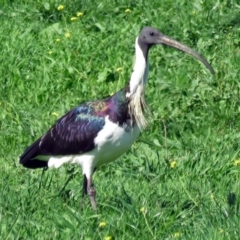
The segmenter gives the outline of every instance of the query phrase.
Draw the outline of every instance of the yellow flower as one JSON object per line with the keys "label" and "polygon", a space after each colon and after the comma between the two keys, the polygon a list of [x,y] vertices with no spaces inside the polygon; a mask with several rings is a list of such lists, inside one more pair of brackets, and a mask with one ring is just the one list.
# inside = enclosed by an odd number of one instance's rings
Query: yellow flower
{"label": "yellow flower", "polygon": [[240,165],[240,159],[236,159],[233,164],[235,166],[236,166]]}
{"label": "yellow flower", "polygon": [[126,9],[125,12],[126,13],[131,13],[131,10],[130,9]]}
{"label": "yellow flower", "polygon": [[140,210],[141,213],[144,214],[146,213],[146,208],[144,207],[143,206]]}
{"label": "yellow flower", "polygon": [[177,238],[181,236],[180,232],[175,232],[173,236],[175,238]]}
{"label": "yellow flower", "polygon": [[52,112],[52,115],[58,117],[60,115],[56,112]]}
{"label": "yellow flower", "polygon": [[221,228],[219,228],[219,233],[223,233],[225,231]]}
{"label": "yellow flower", "polygon": [[105,240],[112,240],[113,239],[112,236],[108,236],[103,239]]}
{"label": "yellow flower", "polygon": [[57,8],[58,11],[60,11],[64,9],[64,6],[63,5],[59,5]]}
{"label": "yellow flower", "polygon": [[214,199],[214,195],[212,194],[211,193],[210,197],[213,202]]}
{"label": "yellow flower", "polygon": [[122,69],[124,68],[120,67],[115,70],[118,72],[122,71]]}
{"label": "yellow flower", "polygon": [[76,16],[77,14],[77,17],[79,17],[83,16],[83,12],[77,12]]}
{"label": "yellow flower", "polygon": [[73,21],[77,20],[77,17],[71,17],[71,21]]}
{"label": "yellow flower", "polygon": [[60,42],[61,40],[62,39],[58,38],[57,37],[56,42]]}
{"label": "yellow flower", "polygon": [[170,168],[175,168],[177,166],[177,162],[176,161],[172,161],[170,164]]}
{"label": "yellow flower", "polygon": [[71,36],[71,35],[68,31],[65,35],[66,38],[70,38]]}
{"label": "yellow flower", "polygon": [[54,52],[50,50],[48,53],[50,55]]}
{"label": "yellow flower", "polygon": [[99,224],[99,228],[104,228],[106,226],[106,222],[100,222]]}

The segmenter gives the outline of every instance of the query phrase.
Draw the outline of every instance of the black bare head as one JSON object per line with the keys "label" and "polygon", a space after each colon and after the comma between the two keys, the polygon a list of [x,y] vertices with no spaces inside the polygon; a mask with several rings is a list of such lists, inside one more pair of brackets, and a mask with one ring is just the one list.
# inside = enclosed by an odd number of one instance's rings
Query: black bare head
{"label": "black bare head", "polygon": [[139,44],[143,45],[147,45],[149,48],[153,45],[161,43],[159,41],[161,35],[163,35],[160,31],[152,27],[144,27],[140,33],[138,40]]}
{"label": "black bare head", "polygon": [[144,27],[140,33],[140,34],[138,38],[138,44],[143,53],[145,57],[147,57],[150,47],[157,44],[162,44],[167,45],[180,50],[189,54],[193,56],[199,60],[209,69],[212,74],[214,74],[214,71],[210,64],[209,64],[205,58],[204,58],[198,53],[192,49],[185,45],[167,36],[162,33],[157,29],[152,27]]}

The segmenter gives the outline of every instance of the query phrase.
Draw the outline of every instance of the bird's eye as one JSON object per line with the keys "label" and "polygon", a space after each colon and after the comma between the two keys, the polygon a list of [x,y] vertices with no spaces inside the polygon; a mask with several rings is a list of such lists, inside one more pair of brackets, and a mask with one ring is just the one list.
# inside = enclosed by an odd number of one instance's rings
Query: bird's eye
{"label": "bird's eye", "polygon": [[154,32],[150,32],[150,36],[154,36]]}

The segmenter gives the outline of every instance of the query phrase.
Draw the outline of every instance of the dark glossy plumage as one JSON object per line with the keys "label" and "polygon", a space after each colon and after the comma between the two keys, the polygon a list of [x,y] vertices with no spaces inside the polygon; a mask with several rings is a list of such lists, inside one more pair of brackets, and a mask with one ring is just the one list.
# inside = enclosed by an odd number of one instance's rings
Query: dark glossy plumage
{"label": "dark glossy plumage", "polygon": [[110,120],[124,127],[128,131],[130,124],[127,107],[128,101],[126,98],[126,92],[127,88],[124,88],[112,96],[103,100],[88,102],[81,105],[73,109],[62,117],[40,138],[31,145],[20,157],[20,163],[29,168],[47,167],[47,160],[42,156],[60,156],[80,154],[90,151],[95,147],[94,140],[100,130],[104,127],[105,122],[105,118],[108,114]]}

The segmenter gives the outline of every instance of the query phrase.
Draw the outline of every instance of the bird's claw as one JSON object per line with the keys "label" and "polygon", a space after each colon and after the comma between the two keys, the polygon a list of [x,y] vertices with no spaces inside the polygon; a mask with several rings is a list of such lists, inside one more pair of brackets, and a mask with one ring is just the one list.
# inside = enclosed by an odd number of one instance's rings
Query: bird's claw
{"label": "bird's claw", "polygon": [[90,186],[88,189],[88,194],[90,201],[92,207],[95,212],[97,210],[97,206],[95,198],[96,194],[96,192],[93,186]]}

